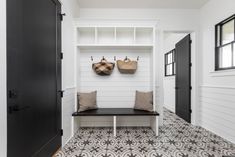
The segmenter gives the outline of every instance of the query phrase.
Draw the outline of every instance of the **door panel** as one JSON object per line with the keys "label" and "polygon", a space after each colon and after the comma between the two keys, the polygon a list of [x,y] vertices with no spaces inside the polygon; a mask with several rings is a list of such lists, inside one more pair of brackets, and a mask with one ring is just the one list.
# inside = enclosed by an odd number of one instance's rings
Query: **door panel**
{"label": "door panel", "polygon": [[177,115],[185,120],[190,123],[191,121],[191,88],[190,90],[191,84],[191,65],[190,67],[191,61],[191,42],[190,35],[188,35],[176,44],[176,51],[175,55],[176,63],[176,113]]}
{"label": "door panel", "polygon": [[52,0],[8,0],[7,3],[7,77],[8,103],[8,157],[22,156],[26,157],[35,156],[49,156],[61,146],[61,136],[60,132],[61,128],[61,100],[59,92],[61,89],[61,62],[60,58],[61,46],[61,26],[59,17],[60,11],[60,6],[59,2]]}

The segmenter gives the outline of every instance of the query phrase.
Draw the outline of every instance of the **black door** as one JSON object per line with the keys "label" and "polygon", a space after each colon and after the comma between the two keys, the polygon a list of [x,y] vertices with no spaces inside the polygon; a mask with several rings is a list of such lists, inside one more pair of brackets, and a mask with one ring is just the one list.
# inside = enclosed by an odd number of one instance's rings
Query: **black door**
{"label": "black door", "polygon": [[177,115],[185,120],[190,123],[191,121],[191,42],[190,35],[188,35],[176,44],[176,52],[175,56],[176,62],[176,113]]}
{"label": "black door", "polygon": [[61,145],[61,99],[60,95],[61,87],[61,61],[60,57],[61,47],[61,23],[60,18],[61,4],[56,0],[7,0],[7,89],[8,94],[7,137],[7,157],[29,157],[33,156],[38,157],[50,157]]}

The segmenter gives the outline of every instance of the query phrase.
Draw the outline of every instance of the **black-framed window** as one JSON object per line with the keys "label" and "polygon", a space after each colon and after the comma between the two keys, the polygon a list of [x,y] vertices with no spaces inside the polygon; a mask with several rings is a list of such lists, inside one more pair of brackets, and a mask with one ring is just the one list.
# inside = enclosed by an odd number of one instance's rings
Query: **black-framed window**
{"label": "black-framed window", "polygon": [[171,76],[175,75],[175,49],[172,50],[165,54],[165,76]]}
{"label": "black-framed window", "polygon": [[235,13],[234,15],[224,20],[215,26],[215,70],[222,70],[231,69],[235,69]]}

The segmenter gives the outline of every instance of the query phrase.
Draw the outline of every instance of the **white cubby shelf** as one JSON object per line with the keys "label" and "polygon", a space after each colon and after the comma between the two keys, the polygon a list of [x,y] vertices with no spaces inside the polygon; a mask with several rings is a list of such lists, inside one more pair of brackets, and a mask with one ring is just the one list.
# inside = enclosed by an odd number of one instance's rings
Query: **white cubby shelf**
{"label": "white cubby shelf", "polygon": [[[97,90],[98,92],[97,99],[98,107],[108,108],[112,103],[112,107],[121,108],[119,107],[128,108],[133,107],[135,98],[135,90],[144,91],[154,91],[154,111],[156,111],[155,88],[155,73],[156,69],[155,62],[156,57],[155,50],[156,52],[155,37],[155,25],[143,26],[131,26],[126,25],[120,26],[93,25],[87,24],[89,25],[75,26],[76,34],[76,63],[75,72],[76,70],[77,91],[90,91]],[[115,62],[113,58],[119,59],[123,59],[127,56],[134,61],[138,57],[140,57],[137,72],[133,75],[124,75],[119,73],[117,69],[114,70],[111,76],[104,77],[98,76],[94,73],[91,67],[92,63],[100,61],[100,60],[103,55],[109,61]],[[91,61],[91,56],[95,59]]]}
{"label": "white cubby shelf", "polygon": [[153,47],[154,39],[153,33],[154,29],[154,27],[77,27],[77,46],[83,48],[90,48],[88,47],[96,48],[103,47],[101,48],[118,47],[126,47],[132,48],[136,47],[141,48],[149,48]]}

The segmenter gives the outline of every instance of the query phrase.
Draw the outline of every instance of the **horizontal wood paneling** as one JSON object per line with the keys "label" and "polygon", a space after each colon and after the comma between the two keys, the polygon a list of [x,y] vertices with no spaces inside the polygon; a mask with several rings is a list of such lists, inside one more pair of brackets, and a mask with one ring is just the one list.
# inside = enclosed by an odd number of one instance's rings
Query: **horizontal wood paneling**
{"label": "horizontal wood paneling", "polygon": [[175,112],[175,76],[171,76],[169,77],[165,77],[163,81],[164,95],[164,107],[165,107],[170,110],[170,111]]}
{"label": "horizontal wood paneling", "polygon": [[[133,107],[135,99],[135,91],[137,90],[144,91],[148,91],[152,90],[152,84],[151,79],[152,81],[151,62],[151,51],[147,50],[130,50],[84,50],[80,51],[79,65],[79,74],[78,91],[87,92],[97,90],[97,101],[98,107]],[[92,68],[92,63],[99,62],[102,58],[103,55],[108,61],[115,63],[114,56],[116,56],[116,59],[124,59],[126,56],[132,60],[136,60],[139,55],[140,59],[138,63],[138,68],[136,73],[132,75],[130,74],[121,74],[118,70],[116,64],[112,75],[108,76],[100,76],[95,73]],[[94,61],[91,61],[91,56],[93,57]]]}
{"label": "horizontal wood paneling", "polygon": [[[143,91],[148,91],[153,90],[153,73],[151,70],[151,59],[151,50],[135,50],[131,49],[111,50],[110,49],[106,50],[97,50],[80,50],[80,56],[78,59],[78,67],[79,71],[78,80],[78,91],[83,92],[97,91],[97,103],[98,107],[103,108],[133,108],[135,100],[135,94],[136,90]],[[138,68],[135,74],[120,74],[117,68],[116,61],[114,61],[114,55],[118,61],[118,59],[123,60],[126,56],[132,60],[136,60],[139,55],[140,59],[138,63]],[[115,68],[113,72],[110,76],[100,76],[95,73],[92,68],[92,64],[100,61],[103,56],[109,61],[115,63]],[[149,117],[117,117],[117,126],[149,126],[150,122]],[[79,120],[81,126],[112,126],[112,117],[80,117]],[[93,57],[94,61],[91,61],[91,56]]]}
{"label": "horizontal wood paneling", "polygon": [[223,137],[232,142],[235,143],[235,92],[235,88],[231,87],[229,87],[217,86],[219,87],[206,85],[207,86],[201,86],[200,88],[199,103],[200,101],[199,114],[199,122],[201,126],[217,134],[222,137]]}

